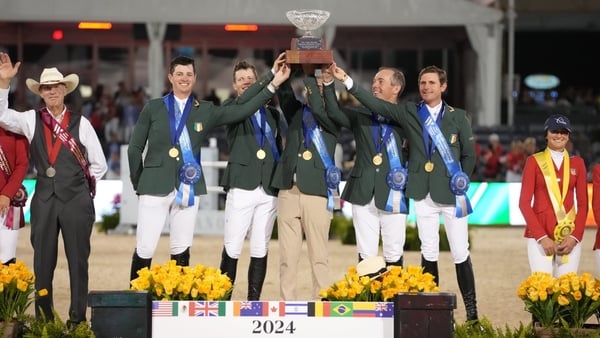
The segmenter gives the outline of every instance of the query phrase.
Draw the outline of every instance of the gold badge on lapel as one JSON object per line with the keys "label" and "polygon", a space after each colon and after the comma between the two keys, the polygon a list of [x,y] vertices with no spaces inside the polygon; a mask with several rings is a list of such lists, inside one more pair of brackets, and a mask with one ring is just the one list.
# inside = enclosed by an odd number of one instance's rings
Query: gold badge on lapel
{"label": "gold badge on lapel", "polygon": [[201,132],[203,129],[203,124],[200,122],[195,122],[194,125],[194,130],[197,132]]}
{"label": "gold badge on lapel", "polygon": [[194,100],[194,107],[199,107],[200,106],[200,102],[198,100]]}

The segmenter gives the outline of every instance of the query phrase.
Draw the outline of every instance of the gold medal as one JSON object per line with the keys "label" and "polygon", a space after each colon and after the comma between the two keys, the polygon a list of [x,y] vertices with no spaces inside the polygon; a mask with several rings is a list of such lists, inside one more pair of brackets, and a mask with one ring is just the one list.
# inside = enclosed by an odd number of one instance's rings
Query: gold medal
{"label": "gold medal", "polygon": [[376,154],[372,159],[372,163],[377,166],[381,165],[383,161],[382,155],[380,154]]}
{"label": "gold medal", "polygon": [[432,172],[434,168],[434,166],[433,162],[429,161],[425,164],[424,168],[426,172]]}
{"label": "gold medal", "polygon": [[302,157],[304,160],[308,160],[312,159],[312,153],[308,150],[307,150],[302,153]]}
{"label": "gold medal", "polygon": [[263,159],[266,157],[266,152],[262,149],[260,149],[256,152],[256,156],[257,158],[262,160]]}
{"label": "gold medal", "polygon": [[51,177],[50,178],[55,176],[56,174],[56,172],[55,168],[51,167],[50,167],[46,169],[46,173],[47,177]]}
{"label": "gold medal", "polygon": [[173,147],[171,148],[170,148],[169,152],[169,156],[173,158],[176,158],[179,154],[179,152],[177,148]]}

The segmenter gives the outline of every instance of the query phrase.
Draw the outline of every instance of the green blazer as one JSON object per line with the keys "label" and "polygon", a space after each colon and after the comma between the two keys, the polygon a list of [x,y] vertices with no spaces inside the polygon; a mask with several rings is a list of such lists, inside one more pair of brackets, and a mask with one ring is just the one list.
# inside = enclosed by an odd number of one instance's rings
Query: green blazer
{"label": "green blazer", "polygon": [[[299,190],[305,194],[327,197],[327,187],[325,179],[326,169],[313,143],[309,142],[308,150],[312,153],[312,157],[309,161],[302,158],[302,154],[305,150],[303,130],[302,125],[303,105],[297,101],[288,80],[280,87],[279,94],[281,107],[288,124],[288,128],[284,151],[276,170],[272,182],[272,186],[279,189],[290,189],[293,184],[294,173],[296,177],[296,183]],[[334,165],[334,153],[337,139],[340,129],[338,125],[328,117],[315,77],[307,77],[303,80],[306,86],[309,105],[323,137],[331,160]]]}
{"label": "green blazer", "polygon": [[[425,171],[424,166],[427,161],[427,153],[425,149],[423,138],[423,127],[417,111],[417,105],[413,103],[392,104],[374,97],[368,92],[355,84],[349,91],[353,95],[363,104],[371,110],[376,111],[385,117],[393,120],[400,124],[405,132],[409,141],[409,161],[408,168],[409,172],[406,193],[407,197],[417,200],[424,199],[429,192],[433,201],[445,204],[455,204],[455,196],[450,188],[450,175],[438,151],[434,151],[432,158],[434,168],[431,174]],[[466,111],[452,107],[444,103],[444,113],[442,117],[440,129],[447,141],[455,161],[460,163],[463,171],[469,176],[473,171],[475,166],[475,145],[470,122],[467,116]]]}
{"label": "green blazer", "polygon": [[[228,143],[230,152],[227,166],[223,174],[220,184],[227,190],[231,188],[238,188],[248,190],[252,190],[261,185],[267,194],[273,196],[277,195],[278,190],[271,187],[271,181],[277,163],[274,158],[270,143],[265,136],[262,149],[267,153],[264,159],[257,158],[257,152],[260,148],[255,135],[255,130],[250,117],[240,122],[232,124],[226,126]],[[281,136],[279,132],[280,114],[275,107],[266,105],[266,120],[274,137],[279,154],[281,157],[282,147]],[[272,80],[273,76],[271,71],[259,81],[262,87],[256,86],[248,88],[239,98],[238,104],[246,102],[253,97]],[[222,105],[226,106],[237,103],[233,100],[228,100]]]}
{"label": "green blazer", "polygon": [[[168,112],[162,98],[151,100],[143,109],[133,130],[128,149],[128,156],[130,172],[130,179],[137,194],[166,195],[180,186],[179,171],[183,164],[181,148],[177,145],[180,155],[176,158],[169,157],[168,151],[172,146]],[[200,163],[200,151],[208,131],[218,126],[242,121],[252,114],[269,100],[273,94],[264,87],[259,93],[245,104],[235,105],[224,107],[216,106],[209,102],[194,100],[186,125],[195,159]],[[206,186],[203,174],[201,178],[194,186],[195,195],[206,194]],[[141,155],[146,148],[145,158]],[[252,86],[262,86],[258,82]]]}
{"label": "green blazer", "polygon": [[[353,204],[367,205],[374,196],[376,207],[381,210],[385,210],[390,190],[387,184],[387,176],[390,170],[389,158],[387,153],[385,144],[381,145],[379,152],[383,155],[383,161],[379,166],[374,165],[372,159],[378,153],[373,138],[373,122],[370,110],[363,106],[352,108],[346,108],[340,109],[336,96],[334,85],[329,85],[324,88],[325,105],[331,119],[342,126],[352,130],[356,144],[356,156],[354,166],[347,181],[341,198]],[[398,147],[399,159],[402,166],[406,166],[406,157],[403,153],[404,136],[402,129],[393,121],[388,124],[392,129],[392,133]],[[381,130],[375,127],[375,131],[380,135]],[[408,198],[404,198],[407,206],[408,206]]]}

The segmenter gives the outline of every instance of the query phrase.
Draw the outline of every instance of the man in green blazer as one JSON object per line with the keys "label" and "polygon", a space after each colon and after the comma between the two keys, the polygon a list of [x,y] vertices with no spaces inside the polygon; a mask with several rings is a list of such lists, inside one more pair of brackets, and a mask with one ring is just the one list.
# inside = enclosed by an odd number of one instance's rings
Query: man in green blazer
{"label": "man in green blazer", "polygon": [[344,83],[349,92],[368,108],[400,124],[405,131],[409,141],[409,177],[406,190],[407,197],[414,199],[419,237],[421,241],[422,265],[425,271],[433,274],[438,281],[439,235],[439,219],[442,215],[456,269],[458,283],[463,297],[467,321],[478,320],[474,275],[470,258],[468,238],[468,214],[472,212],[466,192],[469,185],[469,177],[475,166],[475,145],[469,118],[464,110],[455,108],[442,101],[442,95],[447,87],[447,76],[446,71],[435,66],[429,66],[422,69],[419,74],[419,92],[422,100],[419,104],[409,103],[395,105],[377,98],[358,86],[357,87],[345,71],[334,64],[331,68],[335,77]]}
{"label": "man in green blazer", "polygon": [[[198,206],[198,195],[206,194],[206,185],[202,174],[200,150],[208,131],[217,126],[242,121],[253,113],[270,99],[279,85],[289,77],[289,68],[283,66],[267,87],[262,90],[245,104],[220,107],[208,102],[195,100],[192,93],[196,78],[194,60],[184,56],[177,56],[171,61],[168,78],[172,85],[172,91],[166,97],[151,100],[143,109],[132,134],[128,149],[131,182],[135,191],[139,195],[136,246],[132,259],[131,272],[131,280],[136,279],[138,269],[150,266],[163,227],[167,221],[170,227],[170,245],[171,259],[176,260],[178,265],[185,266],[189,265],[190,249],[192,243]],[[258,83],[254,85],[264,87]]]}
{"label": "man in green blazer", "polygon": [[[277,190],[269,185],[282,150],[281,136],[279,131],[280,113],[274,106],[267,105],[259,108],[252,116],[240,122],[226,126],[229,151],[228,163],[220,183],[227,193],[225,208],[224,227],[224,246],[220,266],[221,271],[227,274],[234,283],[237,271],[237,263],[242,251],[245,238],[248,236],[250,240],[250,263],[248,269],[248,289],[247,300],[259,300],[267,270],[267,255],[277,210]],[[233,71],[233,87],[241,103],[255,96],[263,87],[251,86],[258,80],[255,66],[245,61],[241,61],[235,64]],[[267,85],[285,61],[285,53],[281,53],[273,67],[260,82]],[[225,101],[224,105],[235,104],[235,99]]]}
{"label": "man in green blazer", "polygon": [[[379,255],[380,236],[383,243],[383,257],[388,265],[403,266],[403,251],[406,234],[406,220],[408,212],[408,199],[403,195],[407,179],[406,156],[403,152],[404,134],[399,125],[386,119],[362,106],[356,107],[339,107],[336,96],[333,76],[326,69],[324,77],[325,84],[324,93],[326,108],[332,119],[342,126],[352,130],[356,145],[356,155],[355,162],[342,194],[342,199],[352,204],[352,215],[356,236],[358,256],[359,260]],[[405,84],[404,74],[396,68],[382,67],[374,76],[371,89],[374,96],[393,104],[397,103]]]}
{"label": "man in green blazer", "polygon": [[324,106],[320,89],[312,69],[309,65],[303,65],[307,75],[304,80],[308,104],[304,105],[298,102],[288,81],[284,82],[285,88],[280,89],[279,96],[282,110],[289,125],[286,139],[285,148],[277,167],[271,185],[280,190],[278,197],[278,238],[280,246],[280,300],[297,300],[298,263],[303,241],[303,233],[306,238],[309,260],[311,265],[313,286],[312,297],[317,300],[319,291],[330,285],[327,247],[330,224],[341,174],[333,162],[334,154],[339,127],[329,118]]}

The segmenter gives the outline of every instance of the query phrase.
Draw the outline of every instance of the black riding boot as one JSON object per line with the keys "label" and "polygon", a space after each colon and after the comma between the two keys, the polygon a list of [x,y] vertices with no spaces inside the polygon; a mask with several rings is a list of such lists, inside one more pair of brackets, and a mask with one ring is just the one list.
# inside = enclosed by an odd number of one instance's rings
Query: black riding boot
{"label": "black riding boot", "polygon": [[[221,273],[226,274],[230,279],[233,285],[235,283],[237,268],[237,266],[238,260],[230,257],[228,255],[225,248],[223,248],[222,252],[222,256],[220,266]],[[228,300],[232,299],[231,298],[231,293],[230,296],[226,299]]]}
{"label": "black riding boot", "polygon": [[8,265],[16,263],[16,258],[12,257],[14,258],[12,258],[7,261],[1,264],[8,266]]}
{"label": "black riding boot", "polygon": [[429,273],[433,275],[434,277],[434,281],[438,287],[439,285],[439,279],[438,266],[437,261],[430,261],[426,260],[422,255],[421,258],[421,265],[424,269],[424,273]]}
{"label": "black riding boot", "polygon": [[462,263],[455,265],[456,269],[457,279],[458,283],[463,299],[466,311],[466,317],[467,321],[477,320],[478,318],[476,300],[476,292],[474,275],[470,257],[468,257],[466,261]]}
{"label": "black riding boot", "polygon": [[177,265],[180,266],[189,266],[190,254],[190,249],[189,247],[181,253],[179,254],[171,254],[170,258],[171,260],[175,260]]}
{"label": "black riding boot", "polygon": [[262,289],[266,274],[267,266],[267,254],[261,258],[251,257],[248,272],[248,291],[247,300],[252,301],[260,299]]}
{"label": "black riding boot", "polygon": [[138,277],[137,272],[141,269],[145,267],[150,268],[152,260],[152,258],[146,259],[142,258],[137,255],[137,251],[134,251],[134,253],[132,259],[130,278],[130,280],[134,280]]}
{"label": "black riding boot", "polygon": [[401,256],[397,261],[393,262],[386,262],[386,266],[398,266],[402,267],[403,265],[403,256]]}

